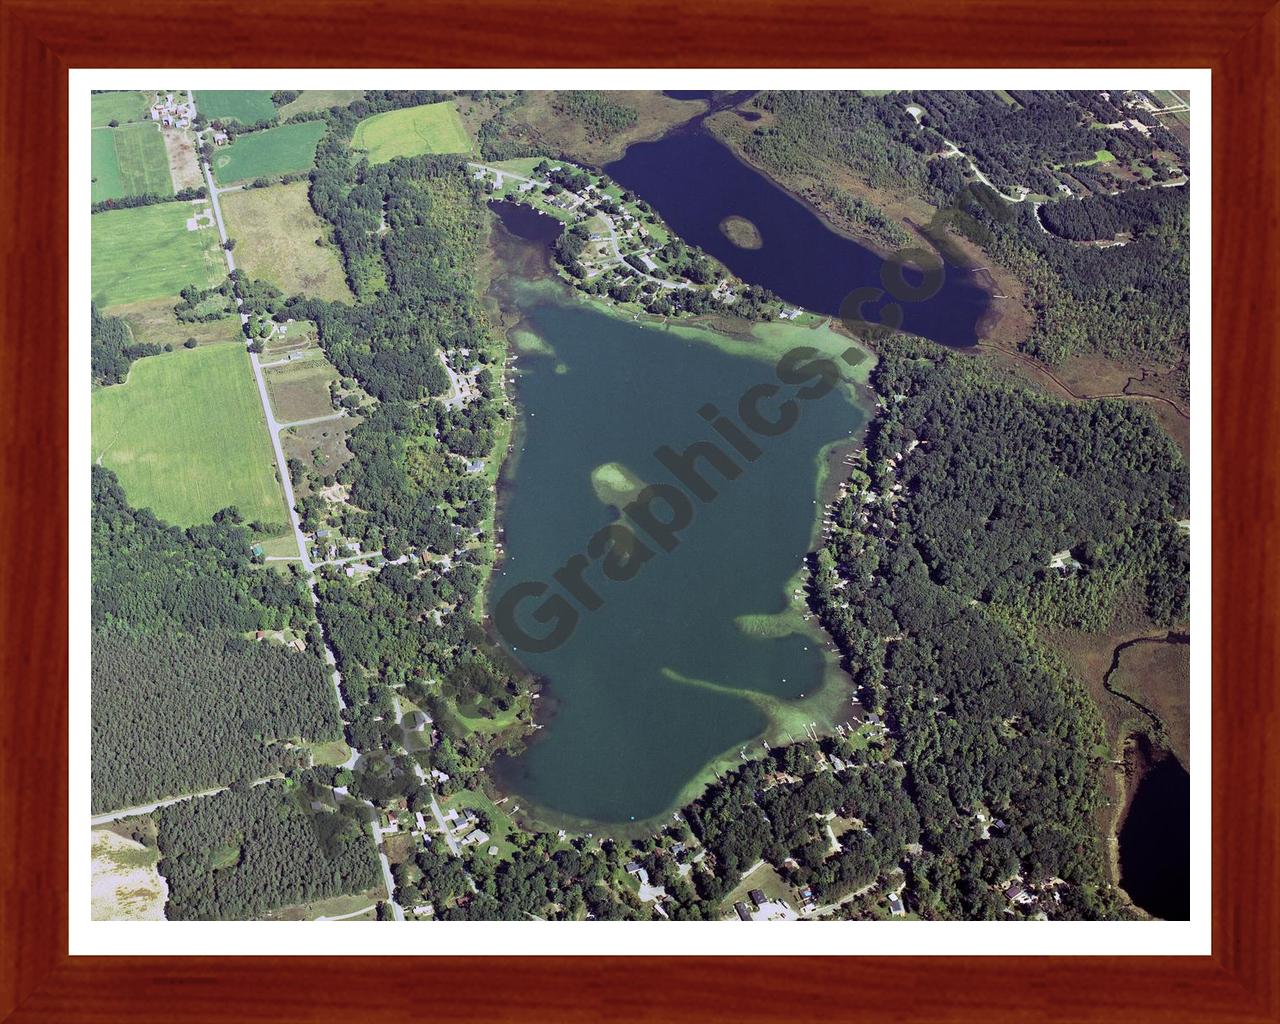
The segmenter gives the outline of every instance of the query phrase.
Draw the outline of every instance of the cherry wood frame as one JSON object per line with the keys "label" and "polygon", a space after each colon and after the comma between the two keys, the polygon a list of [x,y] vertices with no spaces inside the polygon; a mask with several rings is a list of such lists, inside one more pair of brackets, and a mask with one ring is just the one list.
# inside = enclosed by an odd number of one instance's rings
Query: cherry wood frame
{"label": "cherry wood frame", "polygon": [[[1043,2],[1024,0],[738,1],[730,7],[673,2],[573,4],[548,0],[522,7],[507,0],[455,5],[281,0],[259,5],[238,0],[168,5],[120,0],[0,0],[0,244],[3,248],[0,351],[0,537],[4,538],[0,626],[0,1019],[15,1021],[400,1021],[441,1012],[456,1020],[600,1020],[1280,1021],[1280,963],[1276,731],[1277,376],[1277,228],[1280,224],[1280,9],[1270,0],[1167,0]],[[359,957],[355,948],[338,958],[164,958],[67,956],[67,727],[67,70],[71,67],[252,67],[597,66],[604,58],[621,67],[675,67],[1209,67],[1213,69],[1214,275],[1213,953],[1210,957],[980,958],[561,958],[444,959]],[[461,996],[439,1000],[442,983]]]}

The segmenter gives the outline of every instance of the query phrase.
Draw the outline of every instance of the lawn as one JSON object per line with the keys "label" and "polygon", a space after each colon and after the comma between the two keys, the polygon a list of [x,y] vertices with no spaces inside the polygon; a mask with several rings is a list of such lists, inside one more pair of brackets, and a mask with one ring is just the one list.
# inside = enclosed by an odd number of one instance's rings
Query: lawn
{"label": "lawn", "polygon": [[265,280],[278,287],[287,295],[302,294],[309,297],[350,302],[352,297],[347,286],[345,272],[336,249],[327,243],[325,225],[312,209],[308,197],[309,184],[304,181],[285,185],[223,194],[220,201],[228,235],[236,240],[235,261],[250,277]]}
{"label": "lawn", "polygon": [[126,383],[97,390],[92,397],[93,459],[115,471],[132,505],[151,508],[162,519],[183,526],[205,521],[220,509],[234,504],[248,521],[280,522],[286,518],[282,489],[276,478],[274,458],[247,352],[240,345],[216,345],[143,358],[134,363]]}
{"label": "lawn", "polygon": [[314,165],[316,147],[325,130],[325,122],[312,121],[288,125],[240,136],[232,143],[219,149],[214,158],[214,170],[221,184],[261,177],[270,177],[307,170]]}
{"label": "lawn", "polygon": [[206,227],[193,231],[188,230],[187,223],[199,207],[187,202],[177,202],[99,213],[92,216],[92,296],[100,307],[175,296],[191,282],[205,288],[217,284],[226,276],[227,271],[216,228]]}
{"label": "lawn", "polygon": [[271,100],[271,92],[264,90],[222,90],[210,91],[200,90],[195,93],[196,111],[211,120],[234,120],[249,125],[273,118],[277,110]]}
{"label": "lawn", "polygon": [[167,151],[158,126],[149,121],[117,128],[94,128],[92,132],[91,163],[93,180],[92,185],[92,202],[151,193],[169,196],[174,192]]}
{"label": "lawn", "polygon": [[483,857],[488,858],[488,847],[495,844],[499,849],[496,855],[497,859],[508,859],[514,851],[512,836],[517,830],[509,816],[504,810],[496,805],[484,794],[476,790],[462,790],[441,801],[441,810],[446,813],[450,809],[459,809],[468,808],[484,813],[489,820],[489,825],[485,830],[490,836],[489,841],[479,844],[478,851]]}
{"label": "lawn", "polygon": [[767,900],[784,901],[793,905],[796,898],[790,887],[770,864],[764,863],[758,865],[741,879],[739,883],[721,902],[722,910],[731,911],[735,902],[742,901],[750,903],[749,891],[758,888],[763,891]]}
{"label": "lawn", "polygon": [[136,91],[95,93],[91,98],[92,127],[107,126],[113,119],[121,124],[133,121],[140,121],[149,118],[150,97]]}
{"label": "lawn", "polygon": [[364,96],[364,90],[305,90],[293,101],[279,108],[279,116],[283,122],[296,113],[326,110],[334,106],[346,107],[355,100]]}
{"label": "lawn", "polygon": [[1077,166],[1086,166],[1114,162],[1116,158],[1110,151],[1103,149],[1096,150],[1094,158],[1084,161],[1077,162]]}
{"label": "lawn", "polygon": [[374,164],[386,162],[396,157],[435,153],[469,153],[472,145],[453,103],[445,101],[437,103],[387,111],[364,119],[356,127],[351,145],[353,149],[367,151],[370,162]]}

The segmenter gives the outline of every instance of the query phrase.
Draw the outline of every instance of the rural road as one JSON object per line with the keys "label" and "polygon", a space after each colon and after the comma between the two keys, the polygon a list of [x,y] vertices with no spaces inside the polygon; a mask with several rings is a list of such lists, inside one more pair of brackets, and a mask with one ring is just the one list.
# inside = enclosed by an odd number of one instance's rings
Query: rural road
{"label": "rural road", "polygon": [[[230,788],[229,786],[219,786],[200,791],[180,795],[159,800],[148,804],[119,809],[101,813],[91,817],[91,825],[96,826],[113,822],[125,818],[149,813],[160,808],[189,800],[215,795]],[[278,773],[254,780],[249,784],[255,786],[284,777]]]}
{"label": "rural road", "polygon": [[[301,528],[291,481],[279,436],[282,426],[274,417],[258,354],[250,351],[249,355],[277,464],[277,471],[283,488],[290,520],[304,571],[308,578],[308,587],[313,607],[318,604],[315,588],[314,565],[309,556],[307,539]],[[404,921],[404,911],[394,899],[394,883],[388,859],[382,848],[382,834],[375,807],[371,824],[373,836],[387,890],[387,900],[396,921]],[[221,240],[224,244],[228,238],[210,165],[202,158],[201,165],[208,186],[210,201]],[[325,659],[331,670],[331,681],[339,710],[346,710],[346,703],[341,690],[341,675],[336,666],[336,659],[321,624]],[[236,269],[232,251],[223,247],[229,271]],[[242,324],[249,323],[249,317],[241,311]],[[237,298],[239,307],[244,304]]]}

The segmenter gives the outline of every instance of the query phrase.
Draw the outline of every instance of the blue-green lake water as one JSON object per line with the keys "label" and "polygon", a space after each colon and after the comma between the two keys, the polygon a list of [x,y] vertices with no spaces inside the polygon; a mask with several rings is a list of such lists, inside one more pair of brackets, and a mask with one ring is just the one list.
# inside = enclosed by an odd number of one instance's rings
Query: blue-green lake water
{"label": "blue-green lake water", "polygon": [[[515,650],[516,658],[544,680],[539,730],[523,755],[498,763],[498,780],[526,806],[567,821],[609,823],[647,819],[670,810],[716,758],[738,758],[743,744],[756,743],[794,702],[839,686],[820,633],[804,632],[771,639],[744,633],[734,621],[740,615],[782,612],[791,598],[787,586],[812,546],[819,469],[824,447],[860,433],[866,419],[850,388],[842,385],[821,398],[798,402],[799,421],[781,437],[753,437],[763,454],[754,462],[735,456],[742,475],[728,482],[704,464],[704,476],[719,493],[706,504],[690,497],[694,518],[670,553],[648,543],[654,554],[629,581],[606,580],[596,559],[584,575],[603,603],[593,611],[568,598],[580,618],[567,642],[547,653]],[[518,392],[522,426],[503,487],[502,524],[505,555],[489,590],[490,613],[512,585],[545,580],[548,594],[522,605],[519,620],[532,634],[548,632],[527,614],[552,594],[566,594],[552,574],[611,521],[628,521],[596,494],[591,472],[605,463],[621,464],[647,483],[672,482],[672,475],[653,455],[662,444],[680,451],[695,441],[718,437],[698,413],[709,402],[737,420],[738,398],[757,383],[779,384],[779,393],[760,407],[770,416],[797,387],[778,383],[774,360],[744,357],[669,330],[631,323],[577,301],[558,283],[514,288],[524,322],[555,354],[520,355]]]}

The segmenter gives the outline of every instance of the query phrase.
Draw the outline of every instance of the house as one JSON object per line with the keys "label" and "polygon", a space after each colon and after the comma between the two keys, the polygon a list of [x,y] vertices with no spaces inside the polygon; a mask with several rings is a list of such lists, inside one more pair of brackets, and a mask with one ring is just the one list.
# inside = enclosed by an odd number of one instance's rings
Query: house
{"label": "house", "polygon": [[1035,902],[1035,896],[1028,891],[1021,885],[1017,883],[1012,883],[1004,889],[1004,894],[1011,903],[1022,905],[1029,904]]}
{"label": "house", "polygon": [[464,845],[478,845],[482,843],[486,843],[490,840],[490,836],[484,831],[479,829],[475,829],[462,840]]}
{"label": "house", "polygon": [[748,895],[752,901],[758,907],[767,901],[764,893],[761,889],[757,888],[749,891]]}
{"label": "house", "polygon": [[751,920],[751,914],[746,905],[742,902],[736,902],[733,907],[741,920],[746,921]]}
{"label": "house", "polygon": [[845,770],[846,764],[842,759],[832,754],[829,759],[831,763],[833,770],[838,772]]}
{"label": "house", "polygon": [[898,893],[892,893],[888,895],[887,900],[891,915],[896,916],[903,916],[905,913],[905,907]]}
{"label": "house", "polygon": [[639,864],[636,861],[632,860],[625,865],[625,871],[630,874],[637,874],[643,870]]}

